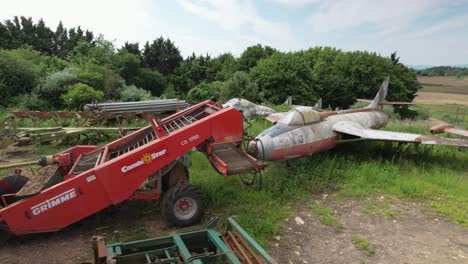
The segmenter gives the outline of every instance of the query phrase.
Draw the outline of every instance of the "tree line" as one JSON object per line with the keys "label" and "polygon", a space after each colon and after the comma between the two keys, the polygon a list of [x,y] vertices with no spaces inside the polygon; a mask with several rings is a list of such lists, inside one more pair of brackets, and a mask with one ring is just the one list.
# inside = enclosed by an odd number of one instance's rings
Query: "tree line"
{"label": "tree line", "polygon": [[401,64],[395,53],[388,57],[365,51],[346,52],[332,47],[316,47],[294,52],[285,52],[259,44],[248,47],[237,57],[228,52],[216,56],[192,54],[184,59],[174,42],[163,37],[159,37],[141,46],[136,42],[126,42],[122,47],[116,48],[114,43],[79,27],[66,29],[61,22],[55,30],[49,29],[41,18],[36,24],[31,18],[15,17],[0,23],[0,89],[3,95],[0,99],[0,105],[35,110],[80,109],[83,104],[93,101],[122,101],[143,100],[156,97],[181,98],[193,103],[208,99],[225,101],[233,97],[240,97],[259,103],[281,104],[288,96],[292,96],[294,104],[313,105],[321,96],[326,106],[345,108],[352,104],[356,98],[372,98],[385,77],[390,75],[389,101],[412,101],[419,86],[414,71]]}
{"label": "tree line", "polygon": [[422,70],[417,71],[417,74],[423,76],[455,76],[459,77],[468,76],[468,68],[464,67],[441,66],[440,66],[436,66],[438,67],[433,67]]}

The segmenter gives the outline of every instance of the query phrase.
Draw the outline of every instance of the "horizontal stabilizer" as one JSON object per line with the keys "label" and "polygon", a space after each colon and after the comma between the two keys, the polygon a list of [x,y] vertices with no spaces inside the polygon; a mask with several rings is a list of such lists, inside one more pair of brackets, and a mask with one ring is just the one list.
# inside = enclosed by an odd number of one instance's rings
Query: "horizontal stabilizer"
{"label": "horizontal stabilizer", "polygon": [[464,137],[468,137],[468,130],[463,129],[455,127],[452,125],[446,122],[439,120],[431,118],[429,121],[432,126],[429,131],[433,134],[446,133],[460,136]]}
{"label": "horizontal stabilizer", "polygon": [[[411,102],[395,102],[381,101],[383,102],[379,102],[378,105],[415,105],[415,103]],[[370,103],[373,101],[369,99],[358,99],[355,101],[362,102]]]}

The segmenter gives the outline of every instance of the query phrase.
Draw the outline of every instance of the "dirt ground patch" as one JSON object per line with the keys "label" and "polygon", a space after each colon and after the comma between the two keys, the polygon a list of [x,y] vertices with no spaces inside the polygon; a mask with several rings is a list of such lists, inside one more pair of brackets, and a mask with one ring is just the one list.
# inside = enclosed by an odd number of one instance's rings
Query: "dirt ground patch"
{"label": "dirt ground patch", "polygon": [[455,104],[468,105],[468,94],[455,94],[451,93],[431,92],[427,92],[419,91],[416,98],[415,98],[413,102],[417,104]]}
{"label": "dirt ground patch", "polygon": [[417,97],[413,100],[417,104],[455,104],[468,105],[468,77],[460,78],[448,76],[440,76],[430,77],[418,76],[418,80],[423,86],[417,93]]}
{"label": "dirt ground patch", "polygon": [[433,77],[425,76],[418,76],[417,78],[420,83],[433,84],[437,85],[458,86],[468,86],[468,77],[464,77],[460,78],[452,76],[431,76]]}
{"label": "dirt ground patch", "polygon": [[[345,227],[338,231],[333,227],[321,223],[318,216],[309,209],[305,203],[296,209],[296,215],[302,219],[304,224],[299,224],[294,218],[284,221],[279,241],[274,242],[271,251],[273,257],[277,259],[279,263],[442,263],[468,263],[468,230],[455,224],[441,220],[436,216],[421,210],[419,205],[400,201],[396,204],[390,204],[389,211],[396,213],[390,217],[380,212],[366,212],[362,207],[370,201],[363,200],[341,200],[325,199],[318,202],[335,210],[336,218]],[[351,239],[356,236],[365,237],[373,249],[373,253],[360,249]],[[314,203],[318,201],[310,201]]]}
{"label": "dirt ground patch", "polygon": [[137,207],[139,201],[128,201],[118,207],[106,210],[101,213],[91,216],[63,230],[52,233],[46,233],[13,238],[4,245],[0,247],[0,264],[12,264],[35,263],[39,264],[94,263],[91,247],[91,239],[93,235],[104,235],[114,242],[129,240],[129,235],[134,237],[136,233],[140,232],[142,237],[138,238],[139,239],[162,236],[168,234],[182,232],[199,228],[201,226],[194,226],[182,229],[170,229],[166,227],[159,214],[144,215],[140,215],[136,212],[142,209]]}
{"label": "dirt ground patch", "polygon": [[25,146],[15,146],[11,145],[4,149],[0,149],[0,165],[6,165],[19,162],[23,162],[30,161],[35,159],[39,159],[39,155],[36,153],[33,145]]}
{"label": "dirt ground patch", "polygon": [[423,88],[419,90],[419,92],[430,93],[440,93],[457,94],[468,95],[468,88],[449,87],[441,86],[423,86]]}

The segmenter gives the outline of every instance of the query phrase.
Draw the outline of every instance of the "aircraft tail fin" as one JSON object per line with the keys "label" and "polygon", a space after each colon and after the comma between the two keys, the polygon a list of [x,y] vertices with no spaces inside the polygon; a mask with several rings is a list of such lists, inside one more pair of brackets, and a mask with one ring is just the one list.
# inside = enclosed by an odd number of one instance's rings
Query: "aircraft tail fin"
{"label": "aircraft tail fin", "polygon": [[291,106],[292,104],[292,96],[289,96],[286,100],[282,105],[284,105]]}
{"label": "aircraft tail fin", "polygon": [[389,77],[386,77],[381,86],[376,96],[373,100],[363,99],[357,99],[357,101],[362,102],[366,102],[370,104],[364,108],[371,108],[376,109],[380,107],[378,106],[389,105],[414,105],[414,103],[410,102],[390,102],[385,100],[388,92]]}
{"label": "aircraft tail fin", "polygon": [[320,98],[317,102],[313,107],[313,108],[318,110],[322,109],[322,98]]}
{"label": "aircraft tail fin", "polygon": [[379,105],[384,102],[388,92],[389,77],[386,77],[381,85],[379,90],[376,96],[366,108],[373,108],[377,109]]}

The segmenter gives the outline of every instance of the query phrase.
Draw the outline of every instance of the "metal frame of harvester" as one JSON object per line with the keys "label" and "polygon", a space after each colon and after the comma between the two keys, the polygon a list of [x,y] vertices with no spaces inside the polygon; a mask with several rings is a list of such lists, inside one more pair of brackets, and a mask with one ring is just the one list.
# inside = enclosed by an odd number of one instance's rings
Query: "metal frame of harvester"
{"label": "metal frame of harvester", "polygon": [[[104,209],[130,199],[158,200],[165,191],[162,212],[168,224],[176,226],[186,226],[200,221],[203,211],[203,203],[201,191],[188,183],[187,171],[182,164],[181,157],[195,147],[205,153],[214,168],[224,176],[246,172],[259,171],[264,167],[240,148],[244,137],[242,113],[231,107],[224,108],[217,103],[207,100],[170,116],[159,121],[153,118],[150,125],[104,146],[75,146],[56,155],[41,158],[40,163],[44,166],[40,170],[39,175],[14,192],[1,195],[0,224],[0,240],[5,240],[11,235],[21,235],[33,233],[56,231]],[[15,175],[6,178],[22,177],[21,170],[17,169]],[[35,179],[39,179],[42,185],[33,184]],[[4,181],[5,186],[14,181]]]}

